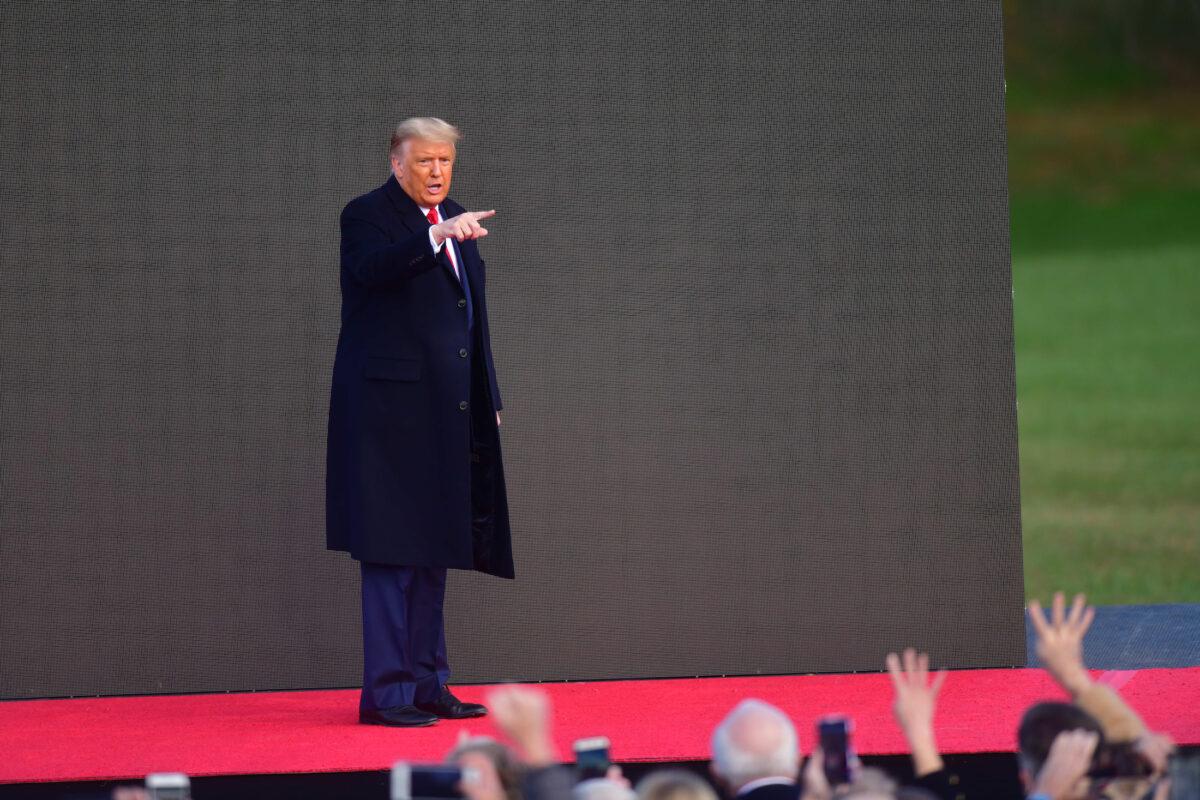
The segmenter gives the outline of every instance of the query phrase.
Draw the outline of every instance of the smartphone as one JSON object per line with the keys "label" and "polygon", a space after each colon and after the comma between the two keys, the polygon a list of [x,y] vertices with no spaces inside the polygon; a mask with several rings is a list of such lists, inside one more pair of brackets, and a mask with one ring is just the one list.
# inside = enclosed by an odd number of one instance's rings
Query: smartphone
{"label": "smartphone", "polygon": [[416,800],[420,798],[435,800],[439,798],[462,798],[461,784],[478,782],[478,772],[473,769],[449,765],[421,765],[404,762],[396,762],[391,771],[391,791],[390,796],[392,800]]}
{"label": "smartphone", "polygon": [[851,783],[851,767],[854,755],[850,743],[850,735],[853,729],[853,720],[847,717],[838,715],[832,715],[819,719],[817,734],[824,761],[823,766],[825,775],[831,787]]}
{"label": "smartphone", "polygon": [[190,781],[187,775],[182,773],[153,773],[146,776],[145,781],[145,788],[151,800],[190,800]]}
{"label": "smartphone", "polygon": [[1086,776],[1095,779],[1108,779],[1132,777],[1146,777],[1154,773],[1154,767],[1130,742],[1114,743],[1105,742],[1098,745],[1093,755],[1092,764]]}
{"label": "smartphone", "polygon": [[595,778],[603,778],[611,765],[610,752],[610,740],[605,737],[592,737],[576,740],[572,746],[575,754],[577,777],[580,781]]}

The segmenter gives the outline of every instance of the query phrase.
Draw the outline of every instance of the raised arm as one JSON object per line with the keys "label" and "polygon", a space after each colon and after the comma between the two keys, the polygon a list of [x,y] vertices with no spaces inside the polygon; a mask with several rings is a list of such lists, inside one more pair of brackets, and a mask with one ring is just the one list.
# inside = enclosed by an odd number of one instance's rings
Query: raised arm
{"label": "raised arm", "polygon": [[1139,716],[1109,687],[1093,682],[1083,660],[1083,640],[1094,618],[1094,609],[1086,604],[1086,598],[1081,594],[1075,596],[1071,605],[1067,609],[1064,593],[1058,592],[1054,596],[1048,615],[1036,599],[1029,603],[1029,617],[1036,634],[1035,650],[1041,664],[1060,686],[1070,694],[1073,702],[1100,720],[1107,739],[1111,741],[1135,741],[1146,735],[1147,729]]}
{"label": "raised arm", "polygon": [[938,672],[930,682],[928,655],[908,647],[901,656],[894,653],[887,654],[886,662],[894,690],[894,715],[910,746],[913,761],[914,773],[918,778],[944,769],[944,764],[937,747],[933,723],[938,694],[946,677],[946,672]]}

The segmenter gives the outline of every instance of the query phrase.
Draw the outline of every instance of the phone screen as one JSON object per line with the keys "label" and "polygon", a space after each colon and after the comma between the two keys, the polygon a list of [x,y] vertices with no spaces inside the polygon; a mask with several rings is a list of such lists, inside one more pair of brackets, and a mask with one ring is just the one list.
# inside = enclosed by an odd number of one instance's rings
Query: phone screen
{"label": "phone screen", "polygon": [[578,780],[585,780],[604,777],[611,765],[609,740],[603,736],[577,740],[573,746],[576,758],[576,767]]}
{"label": "phone screen", "polygon": [[419,798],[457,798],[463,796],[460,787],[460,782],[469,778],[461,767],[442,765],[419,765],[399,762],[393,767],[391,779],[391,800],[415,800]]}
{"label": "phone screen", "polygon": [[146,793],[151,800],[190,800],[190,779],[183,773],[154,773],[147,776],[145,782]]}
{"label": "phone screen", "polygon": [[849,740],[852,725],[848,717],[832,716],[821,719],[818,723],[818,738],[823,755],[823,769],[829,784],[834,787],[849,783],[851,779],[851,753]]}

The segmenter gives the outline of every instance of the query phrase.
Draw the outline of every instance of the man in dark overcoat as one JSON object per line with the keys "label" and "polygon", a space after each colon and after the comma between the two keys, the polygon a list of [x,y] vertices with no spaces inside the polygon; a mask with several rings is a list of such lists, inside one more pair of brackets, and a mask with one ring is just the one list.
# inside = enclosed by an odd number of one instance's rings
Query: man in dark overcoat
{"label": "man in dark overcoat", "polygon": [[485,269],[475,240],[488,234],[482,223],[496,212],[468,212],[448,197],[459,131],[439,118],[414,118],[401,123],[391,139],[391,176],[383,186],[351,201],[341,214],[341,327],[333,372],[327,455],[327,546],[351,554],[361,565],[364,663],[360,722],[413,727],[487,713],[482,705],[462,702],[446,688],[449,674],[442,613],[447,568],[473,569],[509,579],[514,576],[506,495],[498,431],[501,405],[490,344]]}

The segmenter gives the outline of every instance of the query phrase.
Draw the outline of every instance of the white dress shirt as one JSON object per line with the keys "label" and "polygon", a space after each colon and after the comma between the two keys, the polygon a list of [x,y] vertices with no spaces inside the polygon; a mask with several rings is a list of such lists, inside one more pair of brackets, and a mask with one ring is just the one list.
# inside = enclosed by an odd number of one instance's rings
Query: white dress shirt
{"label": "white dress shirt", "polygon": [[[455,248],[451,245],[448,249],[448,256],[451,262],[456,277],[461,281]],[[435,256],[440,252],[442,248],[450,239],[443,240],[440,244],[435,239],[431,227],[429,234],[429,239]],[[439,223],[444,220],[439,208],[434,207],[437,219]],[[424,216],[428,217],[430,207],[419,206]]]}

